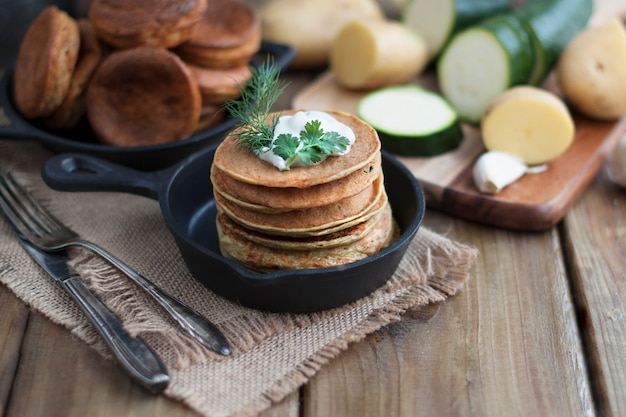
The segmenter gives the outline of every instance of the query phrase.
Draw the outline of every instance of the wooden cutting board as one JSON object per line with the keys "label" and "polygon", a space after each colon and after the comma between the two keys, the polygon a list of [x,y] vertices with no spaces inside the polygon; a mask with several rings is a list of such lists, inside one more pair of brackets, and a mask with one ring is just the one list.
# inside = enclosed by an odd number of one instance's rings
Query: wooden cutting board
{"label": "wooden cutting board", "polygon": [[[602,166],[606,156],[614,147],[622,135],[626,133],[626,117],[614,122],[602,122],[593,120],[573,113],[576,126],[576,137],[573,144],[567,152],[549,165],[548,169],[541,173],[526,175],[496,195],[481,194],[473,183],[472,170],[476,158],[484,151],[479,128],[467,125],[463,127],[465,135],[463,142],[457,150],[436,157],[422,158],[399,157],[420,182],[425,192],[428,207],[446,212],[455,216],[491,225],[519,230],[543,230],[551,227],[560,221],[575,201],[584,191]],[[298,109],[335,109],[354,114],[359,100],[365,93],[346,90],[338,86],[330,72],[326,72],[296,96],[291,107]],[[589,23],[590,26],[598,25],[612,17],[626,18],[626,0],[594,0],[594,11]],[[438,92],[434,71],[423,74],[413,82]],[[559,94],[553,75],[546,80],[543,87]]]}
{"label": "wooden cutting board", "polygon": [[[464,140],[458,149],[435,157],[421,158],[399,157],[420,182],[426,195],[427,206],[463,218],[495,226],[519,230],[543,230],[551,227],[560,221],[571,206],[586,188],[602,166],[607,153],[611,151],[619,139],[626,131],[626,117],[614,122],[600,122],[575,114],[576,134],[573,144],[567,152],[549,164],[548,169],[541,173],[526,175],[496,195],[481,194],[473,183],[472,168],[476,159],[484,150],[478,127],[464,125]],[[341,88],[335,81],[331,72],[326,72],[295,96],[291,106],[296,109],[313,109],[320,110],[333,109],[355,114],[357,103],[364,93],[351,91]],[[426,73],[414,82],[437,92],[434,73]],[[550,78],[544,87],[555,91],[554,81]]]}

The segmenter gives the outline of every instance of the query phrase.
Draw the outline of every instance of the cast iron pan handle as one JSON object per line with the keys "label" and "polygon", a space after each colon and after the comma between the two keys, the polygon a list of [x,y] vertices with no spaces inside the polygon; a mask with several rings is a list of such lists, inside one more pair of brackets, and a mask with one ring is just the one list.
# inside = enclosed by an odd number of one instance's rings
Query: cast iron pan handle
{"label": "cast iron pan handle", "polygon": [[47,185],[54,189],[62,191],[116,191],[134,194],[156,199],[161,195],[171,175],[172,167],[164,170],[147,172],[140,171],[98,158],[83,154],[64,153],[53,156],[44,165],[42,169],[42,176]]}

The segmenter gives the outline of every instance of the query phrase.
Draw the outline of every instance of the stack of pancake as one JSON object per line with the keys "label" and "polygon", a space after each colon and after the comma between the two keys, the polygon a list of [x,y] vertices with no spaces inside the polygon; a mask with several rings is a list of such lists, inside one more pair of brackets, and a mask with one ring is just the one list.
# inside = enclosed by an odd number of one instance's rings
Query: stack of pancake
{"label": "stack of pancake", "polygon": [[55,6],[46,7],[31,25],[22,42],[15,65],[14,96],[16,106],[24,117],[41,122],[51,129],[70,129],[76,126],[85,114],[92,129],[102,143],[119,146],[151,145],[183,139],[193,133],[213,127],[223,119],[222,103],[237,98],[251,75],[248,63],[261,45],[261,28],[259,15],[242,0],[95,0],[90,5],[88,18],[77,21]]}
{"label": "stack of pancake", "polygon": [[224,256],[238,260],[251,269],[259,271],[269,271],[279,269],[304,269],[334,266],[348,263],[370,256],[388,245],[398,236],[399,230],[393,218],[385,190],[381,165],[380,143],[377,134],[371,127],[352,115],[335,111],[327,111],[330,115],[351,128],[357,138],[347,155],[331,156],[317,165],[293,168],[282,172],[243,147],[233,138],[237,131],[232,133],[217,147],[211,173],[217,209],[216,221],[221,251]]}
{"label": "stack of pancake", "polygon": [[174,52],[182,58],[196,80],[201,95],[202,107],[200,117],[199,129],[203,130],[214,125],[221,120],[223,114],[220,110],[224,102],[238,98],[240,94],[240,87],[246,84],[252,75],[248,65],[251,58],[260,48],[261,40],[261,28],[260,17],[248,4],[238,0],[209,0],[201,19],[194,27],[189,39],[175,48]]}

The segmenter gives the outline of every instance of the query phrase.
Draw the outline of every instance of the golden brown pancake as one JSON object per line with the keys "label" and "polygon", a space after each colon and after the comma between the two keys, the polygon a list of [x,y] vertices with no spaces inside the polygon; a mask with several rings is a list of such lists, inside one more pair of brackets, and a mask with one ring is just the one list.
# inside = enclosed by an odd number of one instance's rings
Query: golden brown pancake
{"label": "golden brown pancake", "polygon": [[[222,205],[218,205],[218,210],[224,212],[233,219],[239,222],[241,226],[246,228],[251,231],[256,231],[269,235],[289,237],[297,238],[316,237],[333,234],[352,227],[362,222],[367,221],[378,214],[387,202],[388,198],[384,191],[376,201],[372,204],[368,210],[364,210],[360,215],[348,217],[343,221],[339,221],[329,224],[307,229],[298,228],[288,229],[274,229],[270,226],[251,223],[243,218],[238,220],[234,215],[235,213],[229,211],[227,206]],[[217,196],[218,199],[224,196]],[[259,213],[268,213],[262,211]]]}
{"label": "golden brown pancake", "polygon": [[160,144],[186,138],[195,131],[199,119],[201,104],[200,94],[194,77],[177,55],[163,48],[152,46],[143,46],[126,50],[117,51],[108,56],[99,67],[88,86],[86,100],[88,119],[94,131],[103,143],[118,146],[138,146]]}
{"label": "golden brown pancake", "polygon": [[250,68],[246,65],[225,69],[221,69],[205,68],[187,63],[189,69],[196,79],[201,96],[203,105],[221,104],[229,100],[240,98],[240,89],[244,87],[252,75]]}
{"label": "golden brown pancake", "polygon": [[374,254],[390,244],[399,235],[399,230],[392,217],[390,207],[387,203],[384,208],[384,213],[369,233],[360,239],[342,246],[329,248],[297,250],[274,248],[256,243],[247,239],[227,228],[223,228],[218,214],[217,227],[221,251],[224,256],[237,260],[253,270],[268,271],[279,269],[304,269],[330,267],[350,263]]}
{"label": "golden brown pancake", "polygon": [[151,45],[171,48],[188,40],[192,35],[193,28],[201,19],[208,0],[94,0],[90,6],[88,14],[100,37],[109,44],[117,48],[130,48],[142,45]]}
{"label": "golden brown pancake", "polygon": [[211,176],[214,186],[224,197],[236,202],[240,205],[247,205],[252,209],[257,206],[257,211],[276,212],[280,212],[303,209],[330,204],[334,202],[351,196],[362,191],[374,182],[381,172],[381,156],[379,152],[368,165],[340,179],[335,181],[306,188],[298,188],[292,187],[274,188],[237,181],[213,165],[211,169]]}
{"label": "golden brown pancake", "polygon": [[[377,133],[372,127],[353,115],[328,109],[327,113],[348,126],[354,131],[356,138],[351,150],[344,156],[330,156],[322,163],[313,166],[293,167],[288,171],[280,171],[274,166],[260,159],[253,153],[241,147],[237,141],[233,139],[233,133],[229,134],[215,151],[214,163],[219,169],[238,181],[264,186],[281,188],[285,187],[306,188],[338,180],[370,165],[380,151],[380,143]],[[296,110],[282,112],[283,116],[293,114]]]}
{"label": "golden brown pancake", "polygon": [[374,184],[359,193],[328,205],[299,210],[295,210],[282,213],[255,212],[234,204],[216,192],[215,199],[218,206],[223,211],[232,219],[249,229],[271,234],[286,236],[319,236],[350,227],[369,217],[386,202],[386,197],[381,176]]}
{"label": "golden brown pancake", "polygon": [[100,42],[90,22],[86,19],[80,19],[78,23],[80,31],[80,46],[77,63],[71,79],[71,83],[64,99],[60,106],[49,116],[45,118],[44,123],[47,127],[58,129],[70,129],[76,126],[85,113],[85,105],[84,94],[88,83],[102,59],[103,53]]}
{"label": "golden brown pancake", "polygon": [[261,29],[260,18],[255,10],[247,3],[237,0],[209,0],[202,19],[194,28],[190,39],[176,48],[176,52],[186,61],[201,66],[211,68],[222,68],[239,67],[248,63],[250,59],[259,49],[261,41]]}
{"label": "golden brown pancake", "polygon": [[14,98],[17,109],[25,118],[30,119],[49,116],[61,105],[68,91],[78,56],[80,37],[78,25],[75,20],[55,6],[47,6],[38,16],[29,27],[19,49],[14,72]]}
{"label": "golden brown pancake", "polygon": [[229,217],[224,212],[220,211],[218,215],[218,220],[222,229],[228,229],[230,233],[234,233],[249,241],[259,245],[273,248],[297,250],[306,250],[326,248],[331,248],[344,245],[355,242],[366,235],[377,225],[380,218],[383,214],[385,210],[382,210],[367,220],[353,226],[339,231],[318,236],[295,237],[285,236],[269,235],[248,229],[238,224]]}

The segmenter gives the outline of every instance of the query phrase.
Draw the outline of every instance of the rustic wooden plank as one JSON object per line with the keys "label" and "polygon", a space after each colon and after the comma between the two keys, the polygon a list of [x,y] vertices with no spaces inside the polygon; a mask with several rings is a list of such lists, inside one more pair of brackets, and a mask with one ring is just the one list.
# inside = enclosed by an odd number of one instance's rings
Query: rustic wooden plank
{"label": "rustic wooden plank", "polygon": [[[136,384],[112,361],[105,360],[83,342],[72,337],[66,329],[54,324],[41,314],[32,313],[24,340],[20,361],[10,401],[4,417],[55,417],[82,417],[87,416],[100,417],[147,416],[190,417],[198,415],[186,407],[163,396],[153,396]],[[32,393],[38,393],[34,402]]]}
{"label": "rustic wooden plank", "polygon": [[[183,405],[164,396],[153,396],[132,381],[114,362],[105,360],[83,342],[72,337],[66,329],[52,323],[39,313],[32,313],[24,340],[16,378],[12,378],[13,372],[7,372],[8,380],[0,385],[9,394],[13,382],[11,400],[6,408],[0,414],[7,417],[55,417],[81,417],[85,416],[102,417],[146,416],[190,417],[199,415]],[[299,413],[299,393],[295,392],[280,403],[260,415],[260,417],[297,417]],[[9,321],[4,318],[0,323],[0,340],[18,345],[15,351],[19,352],[21,336],[12,334],[5,338],[4,330]],[[0,293],[0,302],[4,312],[11,313],[12,308],[8,290],[2,287]],[[24,313],[28,314],[28,308],[13,296],[15,306]],[[3,348],[0,354],[1,364],[12,356]],[[37,401],[32,401],[32,393],[37,393]],[[19,358],[16,352],[14,363]]]}
{"label": "rustic wooden plank", "polygon": [[350,416],[506,416],[592,415],[594,410],[560,247],[556,230],[538,234],[505,231],[457,220],[433,211],[427,213],[426,225],[439,232],[477,247],[482,252],[473,270],[473,277],[466,289],[442,304],[430,320],[409,315],[400,322],[386,327],[350,349],[327,366],[308,384],[305,397],[305,415],[310,417],[335,415]]}
{"label": "rustic wooden plank", "polygon": [[274,405],[267,410],[259,414],[258,417],[300,417],[300,402],[299,398],[300,396],[299,391],[295,391],[295,392],[286,397],[283,401]]}
{"label": "rustic wooden plank", "polygon": [[584,196],[572,209],[565,219],[563,228],[568,257],[571,264],[572,285],[581,321],[583,336],[586,344],[592,379],[595,383],[599,414],[608,417],[626,416],[626,391],[623,384],[626,379],[626,192],[609,182],[603,171]]}
{"label": "rustic wooden plank", "polygon": [[2,312],[2,320],[0,320],[0,415],[4,415],[14,379],[20,356],[20,349],[24,332],[27,324],[29,313],[28,307],[10,292],[8,288],[4,286],[0,286],[0,304]]}

